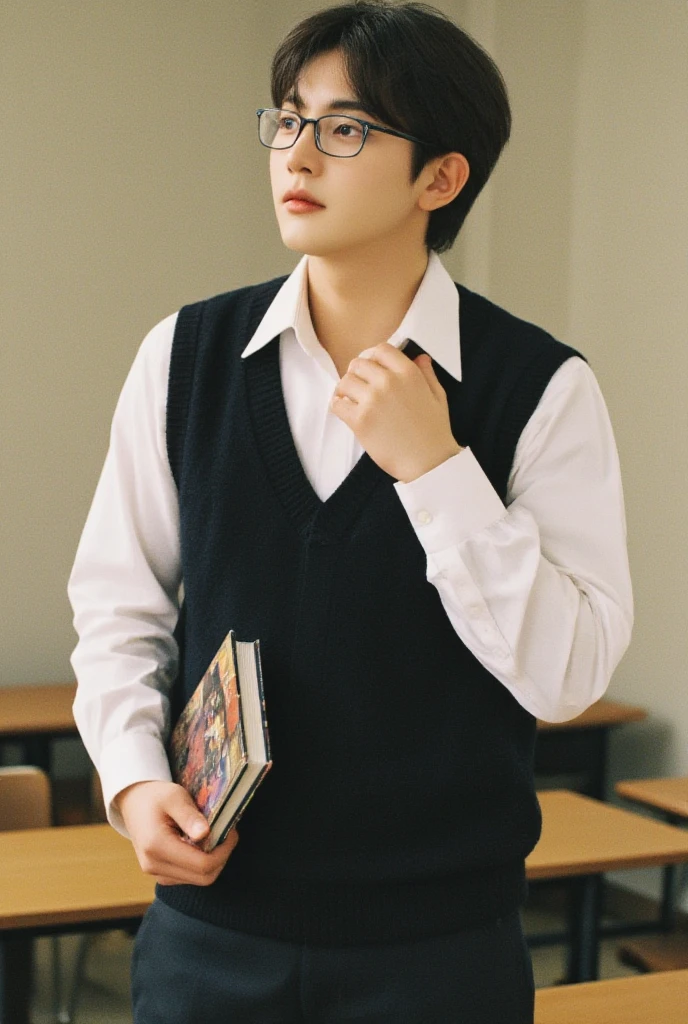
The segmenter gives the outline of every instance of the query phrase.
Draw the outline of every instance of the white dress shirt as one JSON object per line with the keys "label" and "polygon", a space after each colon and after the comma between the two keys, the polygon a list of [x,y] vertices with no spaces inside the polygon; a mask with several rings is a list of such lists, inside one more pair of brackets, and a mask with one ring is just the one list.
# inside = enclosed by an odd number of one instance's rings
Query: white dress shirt
{"label": "white dress shirt", "polygon": [[[594,374],[584,360],[572,356],[554,374],[518,442],[504,505],[468,447],[413,482],[393,484],[427,557],[427,578],[435,587],[454,630],[475,656],[530,713],[549,722],[574,718],[602,695],[629,642],[633,619],[633,601],[627,555],[625,515],[618,457],[608,413]],[[77,552],[68,590],[79,640],[71,660],[79,684],[73,712],[83,741],[100,774],[110,822],[127,834],[110,801],[126,786],[139,781],[171,778],[164,745],[169,729],[168,692],[176,674],[177,650],[172,634],[178,615],[181,580],[178,499],[166,452],[166,399],[171,348],[177,313],[157,324],[144,339],[125,383],[114,414],[109,449]],[[279,338],[281,379],[289,423],[305,472],[320,499],[325,501],[352,469],[363,450],[352,431],[328,408],[339,374],[315,335],[308,307],[307,259],[305,255],[277,294],[242,355],[242,359]],[[462,377],[457,288],[436,254],[431,252],[426,273],[403,320],[388,342],[401,349],[410,337],[459,381]]]}

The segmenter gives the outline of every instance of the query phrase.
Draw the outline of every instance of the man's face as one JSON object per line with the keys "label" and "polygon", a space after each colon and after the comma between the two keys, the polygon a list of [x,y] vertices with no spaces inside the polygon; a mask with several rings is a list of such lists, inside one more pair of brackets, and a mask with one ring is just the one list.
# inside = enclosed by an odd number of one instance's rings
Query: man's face
{"label": "man's face", "polygon": [[[353,158],[339,158],[320,153],[315,144],[313,125],[306,125],[293,148],[270,151],[270,172],[274,205],[283,242],[288,249],[316,256],[361,252],[372,245],[400,244],[423,245],[428,214],[417,206],[417,199],[427,183],[423,173],[414,184],[410,183],[412,142],[371,130],[361,152]],[[283,107],[307,117],[317,117],[333,112],[329,105],[335,100],[350,99],[355,103],[354,93],[347,80],[339,52],[333,51],[318,56],[304,66],[295,89],[303,104],[301,109],[284,100]],[[287,190],[308,191],[324,208],[305,213],[291,212],[282,200]],[[378,119],[359,109],[352,109],[344,112],[379,124]]]}

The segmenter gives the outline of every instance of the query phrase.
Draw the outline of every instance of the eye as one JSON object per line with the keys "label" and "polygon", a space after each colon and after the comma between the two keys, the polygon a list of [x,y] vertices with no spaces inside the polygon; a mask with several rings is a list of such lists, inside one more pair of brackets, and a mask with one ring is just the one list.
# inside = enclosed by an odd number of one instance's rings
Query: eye
{"label": "eye", "polygon": [[286,116],[279,119],[279,129],[292,130],[296,126],[297,122],[295,118]]}
{"label": "eye", "polygon": [[335,126],[334,132],[344,138],[354,138],[361,135],[361,127],[354,122],[346,121]]}

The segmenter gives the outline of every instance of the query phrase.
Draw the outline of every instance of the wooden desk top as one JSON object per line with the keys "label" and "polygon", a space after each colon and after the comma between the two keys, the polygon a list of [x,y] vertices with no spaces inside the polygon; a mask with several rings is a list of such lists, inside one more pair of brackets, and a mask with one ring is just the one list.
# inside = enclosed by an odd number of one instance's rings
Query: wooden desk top
{"label": "wooden desk top", "polygon": [[530,880],[600,873],[617,869],[688,862],[688,831],[610,805],[580,794],[564,790],[552,790],[537,793],[543,813],[543,827],[541,839],[526,861],[527,876]]}
{"label": "wooden desk top", "polygon": [[686,1020],[688,1003],[688,970],[680,970],[540,989],[535,992],[535,1024],[680,1024]]}
{"label": "wooden desk top", "polygon": [[626,780],[618,782],[615,787],[615,791],[621,796],[629,799],[688,819],[688,776],[683,777],[657,778],[637,780]]}
{"label": "wooden desk top", "polygon": [[0,929],[37,927],[142,916],[154,897],[155,880],[142,872],[131,844],[106,823],[0,833]]}
{"label": "wooden desk top", "polygon": [[76,682],[51,685],[0,687],[0,737],[19,734],[62,733],[73,734],[77,731],[72,712],[72,706],[76,692]]}
{"label": "wooden desk top", "polygon": [[537,730],[548,731],[602,727],[611,727],[632,722],[643,721],[647,716],[647,710],[641,707],[605,698],[602,698],[577,717],[568,721],[552,723],[537,720]]}

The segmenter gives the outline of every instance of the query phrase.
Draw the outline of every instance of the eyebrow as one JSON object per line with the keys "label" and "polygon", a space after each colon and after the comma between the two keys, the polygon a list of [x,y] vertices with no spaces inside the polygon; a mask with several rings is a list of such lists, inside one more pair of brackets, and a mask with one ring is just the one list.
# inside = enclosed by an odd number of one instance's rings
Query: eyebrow
{"label": "eyebrow", "polygon": [[[375,113],[355,99],[349,98],[339,98],[331,101],[325,109],[328,110],[356,111],[364,113],[369,116],[378,119]],[[293,90],[289,95],[284,98],[283,102],[293,104],[299,110],[303,110],[304,104],[303,100],[297,91]]]}

